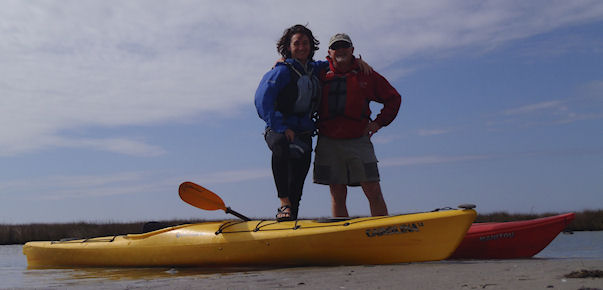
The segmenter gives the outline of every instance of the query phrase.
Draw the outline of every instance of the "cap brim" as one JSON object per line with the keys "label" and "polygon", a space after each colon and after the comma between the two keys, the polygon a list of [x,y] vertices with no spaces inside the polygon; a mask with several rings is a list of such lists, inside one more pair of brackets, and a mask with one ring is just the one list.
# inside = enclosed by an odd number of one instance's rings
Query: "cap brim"
{"label": "cap brim", "polygon": [[333,46],[339,43],[345,43],[349,45],[349,47],[352,47],[353,45],[352,43],[346,40],[338,40],[333,42],[329,45],[329,49],[333,49]]}

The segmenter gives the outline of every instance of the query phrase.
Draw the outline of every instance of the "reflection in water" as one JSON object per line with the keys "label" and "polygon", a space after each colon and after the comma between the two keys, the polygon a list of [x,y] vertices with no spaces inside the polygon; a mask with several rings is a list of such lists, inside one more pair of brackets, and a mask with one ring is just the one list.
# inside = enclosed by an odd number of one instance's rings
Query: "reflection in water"
{"label": "reflection in water", "polygon": [[26,259],[22,252],[22,245],[0,245],[0,288],[43,288],[56,287],[60,288],[71,287],[77,288],[88,287],[96,288],[102,286],[101,288],[127,288],[134,286],[157,288],[164,288],[169,287],[169,283],[173,278],[190,277],[201,279],[223,275],[230,275],[236,273],[245,273],[274,269],[258,267],[251,268],[247,267],[213,268],[178,268],[160,267],[138,268],[51,268],[28,269]]}
{"label": "reflection in water", "polygon": [[201,279],[216,275],[229,275],[235,273],[247,273],[257,271],[275,269],[273,268],[162,268],[158,267],[156,268],[75,268],[53,269],[28,269],[23,272],[23,278],[20,285],[12,285],[22,287],[70,287],[100,285],[111,286],[122,286],[135,284],[138,282],[148,282],[152,280],[153,286],[160,286],[164,283],[168,283],[172,279],[178,277],[193,277]]}
{"label": "reflection in water", "polygon": [[29,269],[25,271],[25,276],[35,279],[43,279],[46,277],[58,280],[138,280],[144,280],[193,276],[213,275],[217,274],[226,275],[233,273],[260,271],[274,269],[272,268],[176,268],[166,268],[158,267],[156,268],[75,268],[53,269]]}
{"label": "reflection in water", "polygon": [[585,258],[590,259],[594,258],[599,259],[603,259],[603,231],[595,231],[589,232],[583,231],[585,232],[575,232],[572,234],[559,234],[545,249],[534,257],[549,258]]}
{"label": "reflection in water", "polygon": [[52,276],[56,278],[57,274],[61,274],[66,279],[73,279],[77,280],[88,279],[107,279],[111,280],[132,279],[150,279],[165,278],[180,277],[204,275],[225,274],[243,272],[249,272],[274,269],[272,268],[257,268],[259,267],[249,268],[234,267],[226,268],[173,268],[152,267],[148,268],[75,268],[55,269],[29,269],[24,273],[29,276],[41,277],[47,275]]}
{"label": "reflection in water", "polygon": [[[245,288],[248,282],[247,277],[256,275],[256,271],[276,269],[272,268],[173,268],[166,267],[146,268],[74,268],[52,269],[28,269],[25,257],[22,253],[22,245],[0,246],[0,288],[48,288],[52,287],[61,288],[170,288],[175,278],[184,278],[189,277],[193,279],[208,280],[219,278],[223,275],[242,275],[242,279],[236,288]],[[557,259],[570,258],[593,259],[603,259],[603,231],[598,232],[576,232],[572,235],[560,235],[544,250],[534,258],[548,258]],[[472,261],[472,263],[480,263],[480,261]]]}

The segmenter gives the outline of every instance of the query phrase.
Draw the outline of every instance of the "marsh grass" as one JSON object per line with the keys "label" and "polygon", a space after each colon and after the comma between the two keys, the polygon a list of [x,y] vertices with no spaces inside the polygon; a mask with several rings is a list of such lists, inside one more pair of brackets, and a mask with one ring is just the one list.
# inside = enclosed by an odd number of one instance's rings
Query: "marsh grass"
{"label": "marsh grass", "polygon": [[[54,241],[66,238],[87,238],[120,235],[136,233],[141,233],[145,222],[132,222],[124,223],[114,222],[100,223],[76,222],[75,223],[33,224],[9,225],[4,225],[0,224],[0,245],[17,244],[23,244],[29,241]],[[603,210],[585,210],[587,211],[577,212],[575,220],[567,227],[566,231],[590,231],[603,230]],[[539,214],[512,214],[505,212],[495,212],[487,214],[479,214],[476,219],[476,222],[503,222],[521,220],[526,220],[555,215],[559,214],[554,212]],[[162,227],[191,223],[203,222],[208,220],[171,220],[159,222]]]}
{"label": "marsh grass", "polygon": [[[76,222],[74,223],[53,223],[45,224],[41,223],[31,224],[4,225],[0,224],[0,245],[17,244],[23,244],[29,241],[55,241],[67,238],[76,238],[80,239],[96,237],[142,233],[143,226],[146,222],[136,222],[120,223],[116,222],[100,223]],[[164,227],[178,225],[182,224],[202,222],[202,220],[172,220],[159,222]]]}
{"label": "marsh grass", "polygon": [[[576,212],[575,218],[566,229],[566,231],[596,231],[603,230],[603,210],[587,210],[580,212]],[[527,220],[550,216],[561,214],[552,212],[539,214],[512,214],[505,212],[493,212],[495,213],[483,214],[478,214],[475,222],[479,223],[484,222],[504,222],[522,220]]]}

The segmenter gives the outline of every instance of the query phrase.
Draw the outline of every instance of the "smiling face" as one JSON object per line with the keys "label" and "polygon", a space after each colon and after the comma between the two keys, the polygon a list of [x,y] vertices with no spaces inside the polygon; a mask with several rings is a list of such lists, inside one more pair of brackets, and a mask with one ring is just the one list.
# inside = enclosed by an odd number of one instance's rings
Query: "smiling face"
{"label": "smiling face", "polygon": [[338,46],[339,42],[335,42],[328,51],[329,57],[332,59],[335,66],[350,65],[352,63],[354,47],[347,45],[339,45]]}
{"label": "smiling face", "polygon": [[296,33],[291,37],[291,41],[289,46],[289,50],[292,58],[297,59],[301,61],[307,61],[310,53],[310,41],[307,35],[300,33]]}

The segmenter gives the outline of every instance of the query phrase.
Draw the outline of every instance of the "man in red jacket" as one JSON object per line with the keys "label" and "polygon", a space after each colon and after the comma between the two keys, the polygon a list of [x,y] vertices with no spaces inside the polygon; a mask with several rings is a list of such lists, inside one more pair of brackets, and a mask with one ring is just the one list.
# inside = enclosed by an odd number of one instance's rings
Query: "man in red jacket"
{"label": "man in red jacket", "polygon": [[[359,74],[356,60],[353,55],[354,47],[348,34],[335,34],[329,42],[328,60],[331,67],[320,76],[324,84],[318,122],[319,136],[315,151],[314,183],[329,185],[332,198],[332,212],[334,217],[348,217],[346,204],[347,186],[361,186],[369,201],[372,216],[388,215],[387,207],[381,189],[376,157],[370,137],[383,127],[391,123],[397,115],[401,101],[401,96],[384,77],[374,71],[369,74]],[[369,105],[371,101],[383,104],[383,108],[374,120],[371,120],[371,113]]]}

